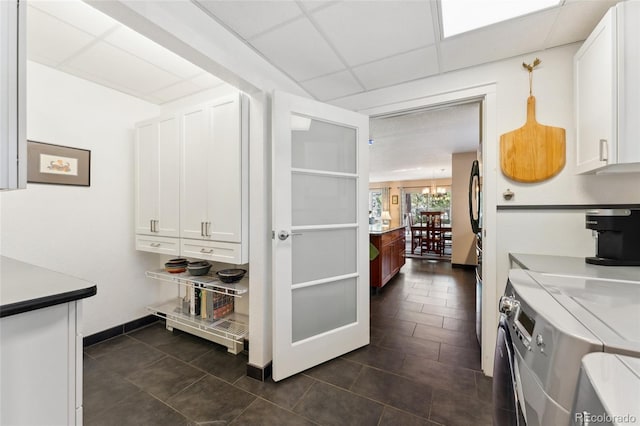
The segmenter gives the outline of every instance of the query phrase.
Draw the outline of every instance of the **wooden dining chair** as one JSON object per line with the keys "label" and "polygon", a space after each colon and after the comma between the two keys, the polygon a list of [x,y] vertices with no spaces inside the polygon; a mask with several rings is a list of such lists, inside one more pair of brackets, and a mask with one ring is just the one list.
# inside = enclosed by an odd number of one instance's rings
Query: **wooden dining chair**
{"label": "wooden dining chair", "polygon": [[444,253],[444,240],[441,229],[443,217],[443,212],[437,211],[432,211],[430,212],[421,212],[421,220],[424,224],[425,228],[422,236],[421,247],[421,253],[425,254],[430,252],[442,256]]}
{"label": "wooden dining chair", "polygon": [[421,243],[422,234],[421,230],[417,225],[415,216],[411,213],[408,213],[408,221],[410,230],[411,246],[411,254],[414,254],[417,247],[420,247]]}

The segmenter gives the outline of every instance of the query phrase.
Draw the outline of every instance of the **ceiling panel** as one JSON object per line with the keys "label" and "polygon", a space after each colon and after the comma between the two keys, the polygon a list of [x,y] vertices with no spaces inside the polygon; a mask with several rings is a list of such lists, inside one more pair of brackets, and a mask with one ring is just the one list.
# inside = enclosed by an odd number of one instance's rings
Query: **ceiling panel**
{"label": "ceiling panel", "polygon": [[350,66],[354,66],[425,46],[432,45],[435,39],[433,28],[430,4],[426,1],[352,1],[339,3],[335,5],[318,10],[311,15],[313,20],[318,24],[321,30]]}
{"label": "ceiling panel", "polygon": [[130,29],[121,25],[117,30],[106,36],[104,40],[115,46],[149,62],[154,65],[182,78],[190,78],[202,73],[202,69],[165,48]]}
{"label": "ceiling panel", "polygon": [[294,1],[231,1],[209,0],[196,0],[197,3],[219,19],[245,39],[249,39],[267,30],[277,26],[294,18],[301,15],[303,13]]}
{"label": "ceiling panel", "polygon": [[261,35],[251,41],[252,45],[275,65],[298,81],[306,80],[344,69],[345,67],[329,45],[306,18],[301,18],[267,33]]}
{"label": "ceiling panel", "polygon": [[205,73],[199,75],[190,79],[191,82],[201,87],[206,88],[210,88],[218,86],[226,83],[218,78],[212,75],[205,72]]}
{"label": "ceiling panel", "polygon": [[175,84],[151,93],[152,96],[158,99],[163,103],[168,102],[190,95],[197,93],[203,90],[202,87],[195,84],[190,81],[182,80]]}
{"label": "ceiling panel", "polygon": [[303,87],[317,99],[321,101],[324,101],[364,91],[362,87],[349,71],[342,71],[337,73],[321,77],[301,83]]}
{"label": "ceiling panel", "polygon": [[370,136],[376,141],[370,147],[370,181],[376,182],[394,180],[423,179],[451,177],[451,161],[452,153],[476,151],[479,145],[480,124],[479,103],[473,103],[437,109],[415,112],[391,117],[370,119]]}
{"label": "ceiling panel", "polygon": [[[89,49],[83,52],[66,63],[67,68],[77,71],[86,75],[91,75],[138,93],[151,93],[180,81],[176,76],[150,64],[143,60],[104,42],[98,42]],[[96,68],[96,62],[102,65]]]}
{"label": "ceiling panel", "polygon": [[33,7],[37,8],[61,20],[72,24],[79,29],[85,32],[96,36],[102,34],[115,27],[119,24],[110,17],[98,11],[89,5],[81,1],[35,1],[29,0],[28,4]]}
{"label": "ceiling panel", "polygon": [[616,0],[585,1],[577,1],[569,2],[562,7],[546,41],[546,47],[558,46],[583,40],[588,36],[609,8],[615,4]]}
{"label": "ceiling panel", "polygon": [[445,39],[440,43],[441,49],[442,72],[464,68],[540,50],[544,48],[546,38],[552,27],[559,10],[556,8],[530,15],[525,18],[511,20],[498,24]]}
{"label": "ceiling panel", "polygon": [[438,67],[437,52],[435,46],[430,46],[392,57],[353,68],[354,72],[358,78],[365,86],[367,90],[370,90],[424,77],[438,73]]}
{"label": "ceiling panel", "polygon": [[28,58],[49,65],[55,65],[59,64],[74,54],[79,50],[89,45],[94,39],[92,36],[45,13],[36,8],[30,7],[28,11],[29,24],[27,28]]}

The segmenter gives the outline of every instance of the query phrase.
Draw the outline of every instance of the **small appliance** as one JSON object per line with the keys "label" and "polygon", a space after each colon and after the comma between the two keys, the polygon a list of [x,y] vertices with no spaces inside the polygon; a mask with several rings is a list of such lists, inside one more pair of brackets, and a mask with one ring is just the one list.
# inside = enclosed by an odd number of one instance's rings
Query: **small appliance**
{"label": "small appliance", "polygon": [[596,257],[586,257],[586,263],[609,266],[640,266],[640,209],[601,209],[586,211],[586,228],[593,230],[596,237]]}

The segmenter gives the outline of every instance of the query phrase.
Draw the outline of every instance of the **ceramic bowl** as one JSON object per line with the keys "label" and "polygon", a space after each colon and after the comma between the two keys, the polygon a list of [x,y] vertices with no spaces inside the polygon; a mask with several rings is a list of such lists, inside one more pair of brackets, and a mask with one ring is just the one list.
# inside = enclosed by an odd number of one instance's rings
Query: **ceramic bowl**
{"label": "ceramic bowl", "polygon": [[221,270],[216,273],[219,279],[224,283],[234,283],[240,280],[245,275],[247,271],[243,269],[224,269],[226,270]]}

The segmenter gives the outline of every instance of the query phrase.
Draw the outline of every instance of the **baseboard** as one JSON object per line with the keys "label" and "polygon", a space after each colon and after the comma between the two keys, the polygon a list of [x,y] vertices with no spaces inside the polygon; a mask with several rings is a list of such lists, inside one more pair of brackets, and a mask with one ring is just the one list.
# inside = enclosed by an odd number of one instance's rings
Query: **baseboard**
{"label": "baseboard", "polygon": [[457,268],[461,269],[474,270],[476,269],[476,265],[472,265],[462,264],[452,263],[452,268]]}
{"label": "baseboard", "polygon": [[247,376],[252,378],[263,382],[267,380],[271,377],[272,373],[272,364],[270,361],[266,366],[262,367],[258,367],[247,363]]}
{"label": "baseboard", "polygon": [[157,321],[158,317],[154,315],[147,315],[147,316],[116,326],[110,328],[83,338],[83,346],[85,347],[90,346],[103,341],[148,325]]}

